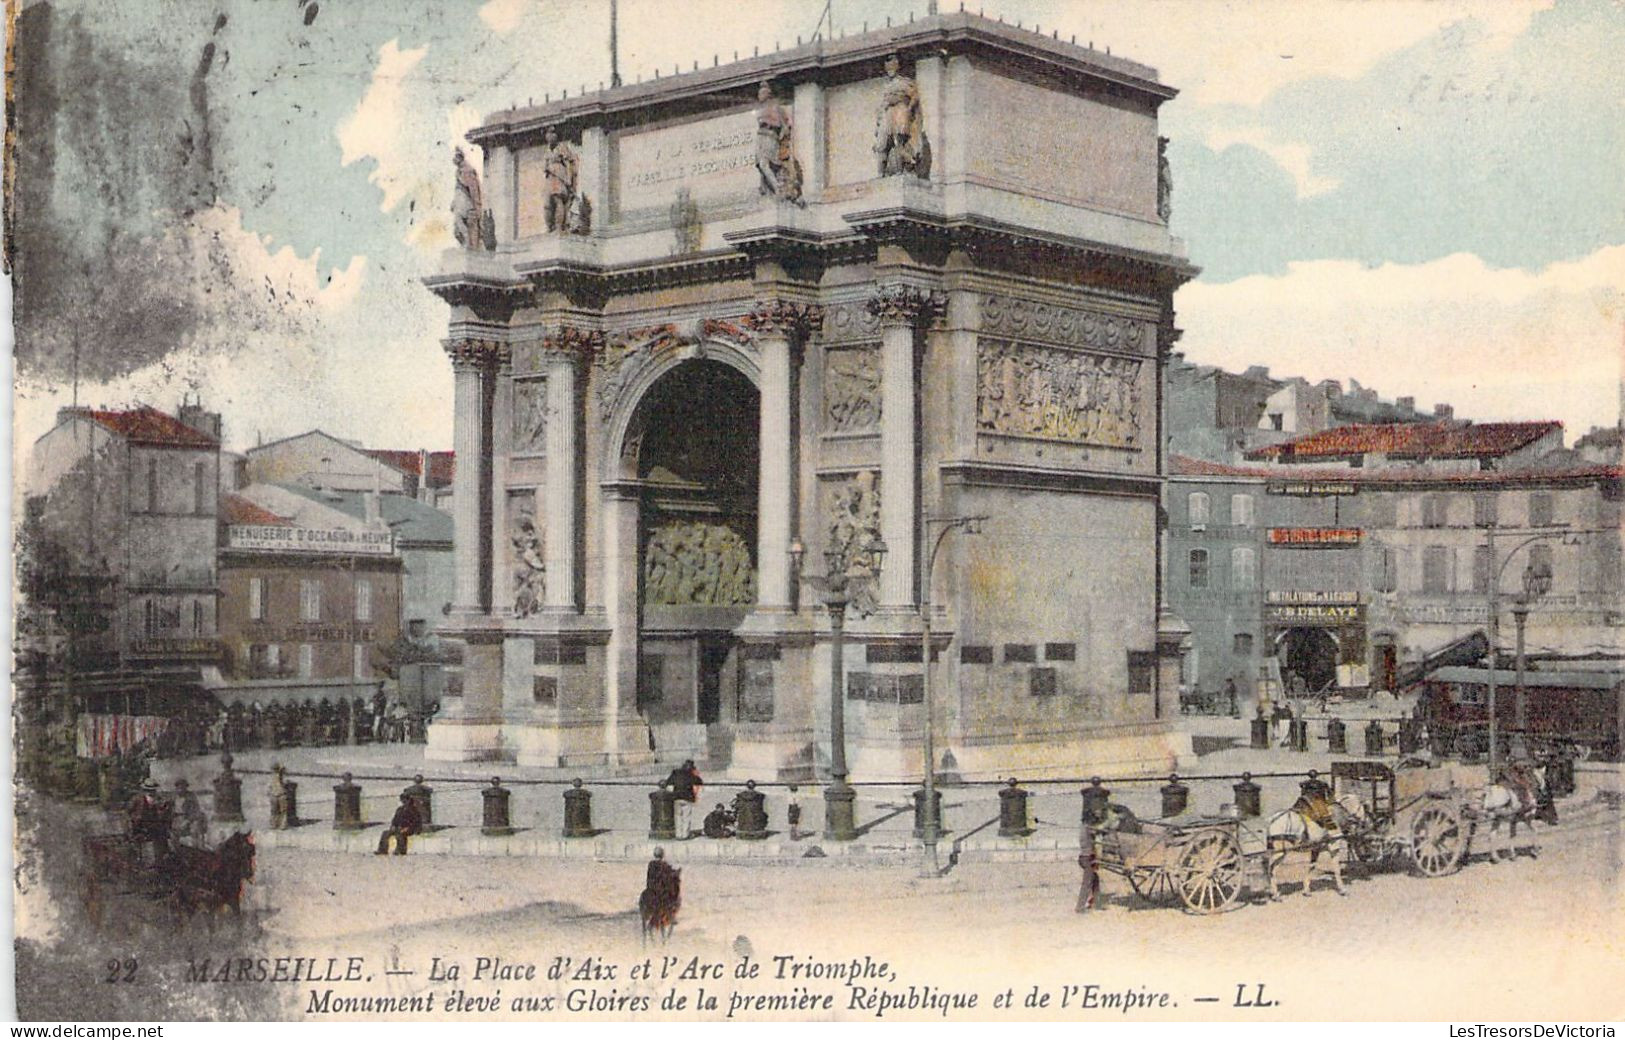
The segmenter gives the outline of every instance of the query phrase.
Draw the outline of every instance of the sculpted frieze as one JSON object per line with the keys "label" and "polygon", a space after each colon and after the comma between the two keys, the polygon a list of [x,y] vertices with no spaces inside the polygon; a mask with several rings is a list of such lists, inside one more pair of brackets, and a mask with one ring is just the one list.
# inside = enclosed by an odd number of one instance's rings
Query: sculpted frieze
{"label": "sculpted frieze", "polygon": [[981,431],[1073,443],[1125,448],[1137,447],[1139,439],[1140,392],[1139,378],[1142,359],[1098,355],[983,338],[978,340],[977,426]]}
{"label": "sculpted frieze", "polygon": [[644,603],[653,605],[740,606],[756,603],[756,577],[748,543],[732,527],[695,520],[665,523],[650,531],[644,562]]}
{"label": "sculpted frieze", "polygon": [[526,492],[509,495],[509,529],[512,548],[513,614],[519,618],[529,617],[540,611],[545,601],[545,564],[543,534],[542,528],[535,515],[535,501],[533,493]]}
{"label": "sculpted frieze", "polygon": [[981,331],[986,334],[1026,340],[1037,340],[1058,345],[1115,350],[1134,353],[1144,352],[1149,345],[1148,322],[1092,311],[995,294],[983,294],[980,301]]}
{"label": "sculpted frieze", "polygon": [[880,492],[877,473],[865,470],[824,486],[823,515],[825,519],[826,547],[840,554],[836,571],[846,577],[851,608],[861,616],[871,615],[878,607],[876,586],[879,572],[879,562],[874,549],[882,543],[880,524]]}
{"label": "sculpted frieze", "polygon": [[750,351],[756,350],[756,334],[748,316],[744,318],[710,319],[664,324],[627,330],[611,334],[592,357],[601,419],[608,419],[625,390],[647,366],[676,351],[701,345],[707,340],[725,340]]}
{"label": "sculpted frieze", "polygon": [[858,339],[879,339],[881,325],[879,317],[868,309],[867,301],[851,301],[829,305],[824,308],[824,317],[822,337],[825,342],[837,342]]}
{"label": "sculpted frieze", "polygon": [[823,383],[826,428],[828,432],[842,433],[859,432],[877,427],[881,417],[882,402],[879,352],[876,346],[869,345],[842,349],[826,350]]}
{"label": "sculpted frieze", "polygon": [[529,378],[514,380],[512,419],[512,451],[516,453],[537,453],[544,450],[546,425],[548,415],[547,382],[545,378]]}

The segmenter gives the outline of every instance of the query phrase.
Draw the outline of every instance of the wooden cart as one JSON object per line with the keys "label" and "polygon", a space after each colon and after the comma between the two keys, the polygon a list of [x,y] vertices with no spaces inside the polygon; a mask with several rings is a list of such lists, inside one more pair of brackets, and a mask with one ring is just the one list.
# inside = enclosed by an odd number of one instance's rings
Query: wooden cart
{"label": "wooden cart", "polygon": [[1333,794],[1337,799],[1353,792],[1364,808],[1365,826],[1348,834],[1351,855],[1360,863],[1375,864],[1394,856],[1407,859],[1417,872],[1428,877],[1444,876],[1458,869],[1467,850],[1473,828],[1465,807],[1474,788],[1483,786],[1476,775],[1463,775],[1463,767],[1412,765],[1395,769],[1378,762],[1359,760],[1332,763]]}
{"label": "wooden cart", "polygon": [[1190,913],[1209,914],[1233,908],[1248,889],[1268,888],[1269,862],[1263,830],[1231,817],[1209,817],[1172,822],[1134,819],[1125,815],[1094,830],[1098,869],[1123,876],[1138,895],[1155,902],[1169,901],[1176,895]]}

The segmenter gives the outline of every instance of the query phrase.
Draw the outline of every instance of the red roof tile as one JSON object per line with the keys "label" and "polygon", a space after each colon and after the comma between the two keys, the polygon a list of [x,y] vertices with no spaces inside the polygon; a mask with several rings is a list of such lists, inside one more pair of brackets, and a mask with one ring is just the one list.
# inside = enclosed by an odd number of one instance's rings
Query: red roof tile
{"label": "red roof tile", "polygon": [[1454,423],[1403,423],[1342,426],[1254,450],[1245,455],[1250,459],[1274,459],[1339,458],[1374,453],[1406,458],[1498,457],[1517,450],[1561,428],[1561,423],[1553,421],[1468,424]]}
{"label": "red roof tile", "polygon": [[1170,476],[1247,478],[1281,482],[1321,481],[1347,484],[1384,485],[1451,483],[1472,484],[1538,484],[1550,482],[1581,480],[1625,480],[1625,465],[1598,465],[1561,468],[1533,468],[1508,471],[1477,471],[1461,473],[1444,473],[1424,468],[1382,469],[1345,469],[1253,466],[1237,466],[1174,454],[1170,456]]}
{"label": "red roof tile", "polygon": [[223,522],[228,525],[269,526],[295,526],[293,521],[272,512],[241,496],[225,492],[220,498],[220,511]]}
{"label": "red roof tile", "polygon": [[[381,449],[362,449],[363,453],[404,474],[421,477],[420,453],[416,451]],[[429,471],[428,486],[433,488],[450,486],[454,467],[454,453],[449,451],[429,452]]]}
{"label": "red roof tile", "polygon": [[214,437],[152,407],[144,405],[130,411],[107,411],[88,409],[69,410],[74,414],[87,418],[131,441],[144,444],[184,447],[216,448],[220,445]]}

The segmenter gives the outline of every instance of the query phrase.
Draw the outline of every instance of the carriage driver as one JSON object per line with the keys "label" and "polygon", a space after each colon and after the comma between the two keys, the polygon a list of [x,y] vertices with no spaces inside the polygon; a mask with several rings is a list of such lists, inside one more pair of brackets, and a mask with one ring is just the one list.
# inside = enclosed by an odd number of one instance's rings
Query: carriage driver
{"label": "carriage driver", "polygon": [[143,862],[155,863],[166,855],[169,849],[173,809],[172,803],[159,798],[157,782],[149,777],[141,784],[141,789],[131,800],[127,807],[129,839],[134,843]]}

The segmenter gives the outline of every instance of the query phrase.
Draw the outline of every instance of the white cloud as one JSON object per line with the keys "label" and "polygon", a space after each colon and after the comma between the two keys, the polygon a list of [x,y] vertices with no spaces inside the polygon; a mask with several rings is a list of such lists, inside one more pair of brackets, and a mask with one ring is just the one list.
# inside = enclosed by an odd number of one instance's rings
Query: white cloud
{"label": "white cloud", "polygon": [[1264,153],[1292,177],[1299,199],[1327,193],[1340,186],[1339,179],[1317,175],[1311,169],[1311,148],[1305,143],[1281,141],[1260,126],[1243,127],[1214,127],[1205,134],[1205,144],[1217,153],[1232,145],[1245,145],[1253,147]]}
{"label": "white cloud", "polygon": [[408,76],[429,51],[428,46],[402,51],[397,40],[391,40],[379,49],[379,59],[368,88],[354,111],[337,126],[336,133],[342,149],[341,163],[346,166],[366,158],[372,158],[377,166],[368,179],[383,191],[382,211],[391,211],[405,198],[418,179],[412,174],[414,157],[405,146],[402,133],[405,88]]}
{"label": "white cloud", "polygon": [[493,30],[499,33],[507,33],[516,28],[522,19],[529,4],[529,0],[490,0],[477,11],[480,19]]}
{"label": "white cloud", "polygon": [[1367,266],[1348,260],[1297,262],[1282,276],[1254,276],[1222,284],[1193,283],[1180,290],[1175,301],[1189,359],[1236,369],[1252,364],[1268,364],[1277,376],[1299,375],[1312,379],[1353,377],[1388,396],[1415,395],[1419,403],[1450,402],[1460,416],[1478,419],[1562,419],[1571,439],[1594,425],[1611,425],[1619,420],[1625,311],[1625,245],[1605,247],[1581,259],[1534,270],[1490,267],[1473,254],[1457,254],[1424,264]]}

